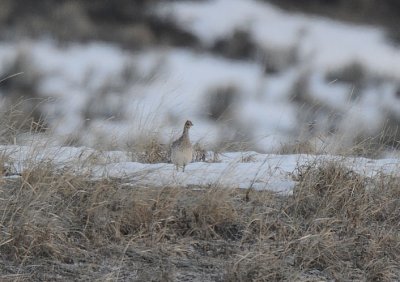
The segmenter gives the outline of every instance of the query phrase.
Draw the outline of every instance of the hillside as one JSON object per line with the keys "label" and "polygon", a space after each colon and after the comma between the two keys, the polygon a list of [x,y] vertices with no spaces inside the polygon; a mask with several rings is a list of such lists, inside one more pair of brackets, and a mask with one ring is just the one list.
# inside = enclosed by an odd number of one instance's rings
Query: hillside
{"label": "hillside", "polygon": [[[116,29],[126,37],[143,44],[125,43],[120,40],[105,40],[100,33],[98,38],[76,39],[57,38],[50,30],[47,35],[5,40],[0,47],[0,64],[3,77],[20,72],[24,74],[0,83],[3,111],[21,101],[17,109],[60,145],[87,146],[105,150],[128,149],[150,139],[161,144],[168,144],[176,135],[180,123],[187,119],[195,120],[196,127],[192,139],[206,150],[253,150],[265,153],[283,153],[351,154],[372,157],[385,157],[396,154],[398,145],[400,57],[397,47],[388,40],[385,31],[379,27],[337,21],[318,16],[288,12],[263,1],[213,1],[194,1],[150,2],[124,10],[113,6],[108,7],[119,20],[134,8],[140,15],[123,24],[109,16],[104,18],[103,30]],[[102,15],[106,6],[91,4],[84,8],[75,2],[66,1],[60,8],[60,15],[74,9],[86,11],[88,21],[98,28],[95,15]],[[167,30],[150,25],[156,21]],[[360,144],[364,144],[361,151],[351,151]],[[181,38],[186,34],[184,42],[179,43],[175,37]],[[229,11],[228,15],[221,17],[221,11]],[[13,142],[4,137],[3,144]],[[19,144],[23,145],[26,140],[21,137]],[[90,29],[89,34],[98,34],[95,30]]]}
{"label": "hillside", "polygon": [[[335,281],[400,281],[400,181],[399,177],[400,69],[398,2],[393,0],[279,1],[246,0],[174,1],[144,0],[96,1],[49,0],[41,1],[3,0],[0,6],[0,281]],[[183,172],[177,172],[169,157],[170,144],[181,134],[183,124],[188,119],[194,122],[189,135],[195,150],[193,160]]]}

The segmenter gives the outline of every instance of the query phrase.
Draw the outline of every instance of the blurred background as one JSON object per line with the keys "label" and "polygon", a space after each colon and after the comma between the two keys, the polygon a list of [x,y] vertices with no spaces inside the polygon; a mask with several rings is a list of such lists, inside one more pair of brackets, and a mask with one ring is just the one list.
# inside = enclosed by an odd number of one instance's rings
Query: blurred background
{"label": "blurred background", "polygon": [[39,138],[60,145],[87,146],[103,149],[128,149],[150,141],[166,145],[181,132],[184,121],[189,118],[195,124],[191,132],[192,140],[207,150],[252,150],[276,153],[348,153],[373,157],[396,154],[398,148],[400,115],[400,2],[395,0],[269,0],[213,0],[207,1],[113,0],[85,1],[59,0],[25,1],[18,0],[2,0],[0,6],[0,80],[0,107],[2,118],[0,141],[4,144],[25,144]]}

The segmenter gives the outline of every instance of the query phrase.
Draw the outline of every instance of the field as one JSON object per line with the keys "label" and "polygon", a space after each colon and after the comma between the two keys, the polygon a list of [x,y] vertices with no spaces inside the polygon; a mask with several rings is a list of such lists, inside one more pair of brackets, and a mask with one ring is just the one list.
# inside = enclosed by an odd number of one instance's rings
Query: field
{"label": "field", "polygon": [[[0,281],[400,281],[400,113],[400,69],[398,4],[391,0],[373,1],[357,0],[351,1],[233,0],[187,1],[136,0],[96,1],[49,0],[32,3],[21,0],[3,0],[0,7]],[[182,126],[188,118],[194,123],[190,136],[196,155],[184,172],[176,171],[169,157],[170,144],[181,134]]]}
{"label": "field", "polygon": [[176,172],[170,163],[143,164],[135,161],[133,152],[100,152],[87,148],[59,147],[37,144],[30,147],[10,145],[1,147],[2,184],[0,189],[1,231],[1,281],[259,281],[393,281],[399,279],[400,239],[399,235],[400,193],[397,159],[374,160],[356,157],[336,157],[325,155],[263,155],[252,152],[223,153],[217,158],[210,152],[205,161],[190,164],[185,172]]}

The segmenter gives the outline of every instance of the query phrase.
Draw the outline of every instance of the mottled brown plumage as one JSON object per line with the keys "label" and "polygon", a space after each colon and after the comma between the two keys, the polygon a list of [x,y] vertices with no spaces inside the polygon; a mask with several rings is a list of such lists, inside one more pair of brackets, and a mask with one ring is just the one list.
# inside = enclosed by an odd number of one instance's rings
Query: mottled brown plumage
{"label": "mottled brown plumage", "polygon": [[189,134],[189,130],[192,125],[193,127],[193,123],[189,120],[187,122],[186,120],[184,127],[183,132],[180,138],[173,142],[171,148],[171,162],[176,166],[177,171],[181,165],[183,167],[182,171],[184,172],[185,168],[186,165],[192,161],[193,154],[193,150],[192,145],[190,141]]}

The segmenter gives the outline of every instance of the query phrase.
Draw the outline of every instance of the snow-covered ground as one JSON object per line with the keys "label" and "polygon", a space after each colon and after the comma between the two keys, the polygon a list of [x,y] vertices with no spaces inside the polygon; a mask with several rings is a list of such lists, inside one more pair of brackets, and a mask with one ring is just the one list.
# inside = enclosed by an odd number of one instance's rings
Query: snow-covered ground
{"label": "snow-covered ground", "polygon": [[49,147],[27,146],[0,146],[1,155],[6,156],[8,170],[11,177],[17,177],[26,169],[49,164],[54,168],[61,171],[67,169],[79,175],[85,175],[93,179],[112,178],[122,180],[126,185],[152,187],[171,187],[175,186],[193,188],[215,187],[226,188],[250,188],[258,190],[270,190],[275,192],[290,193],[295,185],[297,170],[304,165],[323,164],[330,161],[344,165],[355,172],[368,177],[373,177],[378,173],[399,175],[400,159],[381,159],[375,160],[363,158],[330,156],[326,155],[289,155],[261,154],[254,152],[243,152],[225,153],[218,156],[217,160],[212,161],[211,152],[207,162],[196,162],[189,164],[184,172],[175,170],[174,165],[169,163],[147,164],[132,161],[129,153],[120,151],[98,151],[85,147]]}
{"label": "snow-covered ground", "polygon": [[400,78],[400,50],[385,41],[385,33],[376,27],[355,25],[340,22],[321,17],[286,12],[264,1],[248,0],[215,0],[213,1],[177,1],[170,4],[166,4],[159,10],[162,14],[175,16],[177,20],[181,25],[195,34],[206,44],[212,45],[216,40],[227,36],[236,30],[246,30],[261,48],[268,48],[275,47],[284,49],[294,45],[298,48],[300,60],[308,59],[310,67],[316,68],[323,72],[327,69],[339,67],[354,60],[362,62],[371,72]]}
{"label": "snow-covered ground", "polygon": [[[18,56],[25,55],[29,60],[29,68],[20,70],[28,77],[32,71],[38,73],[40,77],[38,91],[41,96],[54,98],[44,106],[53,136],[62,144],[69,136],[79,136],[79,144],[93,147],[100,145],[119,148],[145,135],[154,134],[166,143],[179,133],[184,120],[191,119],[195,125],[192,131],[192,140],[210,149],[223,139],[235,141],[235,132],[240,131],[253,144],[256,151],[275,152],[281,145],[297,140],[309,121],[301,117],[306,107],[293,102],[293,90],[303,76],[307,86],[305,100],[311,101],[309,106],[317,111],[319,106],[325,109],[312,121],[317,134],[325,134],[331,129],[334,115],[334,125],[340,138],[333,137],[334,142],[341,142],[340,146],[351,146],[354,138],[359,134],[376,135],[389,117],[400,120],[400,99],[395,95],[400,79],[400,50],[386,42],[384,32],[375,27],[347,24],[323,18],[285,12],[265,2],[249,0],[216,0],[212,1],[197,1],[169,2],[156,8],[156,12],[162,16],[174,18],[180,26],[198,37],[206,49],[222,38],[230,36],[237,29],[247,31],[259,50],[259,58],[255,60],[233,60],[207,52],[178,48],[156,47],[133,53],[116,45],[98,42],[84,44],[72,43],[61,46],[50,39],[35,41],[30,40],[0,44],[0,72]],[[238,92],[238,97],[230,108],[231,115],[228,122],[215,121],[209,118],[209,97],[213,89],[232,87]],[[365,71],[369,82],[360,89],[357,98],[352,97],[354,84],[327,79],[329,73],[356,62],[361,64]],[[288,64],[283,62],[278,73],[264,73],[265,65],[291,52],[297,58]]]}

